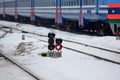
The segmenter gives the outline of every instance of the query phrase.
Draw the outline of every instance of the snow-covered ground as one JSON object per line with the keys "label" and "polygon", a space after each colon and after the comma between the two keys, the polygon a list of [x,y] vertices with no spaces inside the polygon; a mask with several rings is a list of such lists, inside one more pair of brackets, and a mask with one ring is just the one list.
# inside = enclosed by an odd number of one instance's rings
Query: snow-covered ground
{"label": "snow-covered ground", "polygon": [[[120,65],[118,65],[100,60],[95,58],[72,51],[68,50],[63,48],[62,51],[62,56],[63,57],[59,58],[41,57],[40,53],[43,52],[47,52],[47,46],[48,44],[44,42],[41,42],[38,38],[34,38],[31,34],[31,37],[30,34],[24,34],[25,36],[25,40],[22,40],[22,37],[23,33],[22,33],[16,32],[18,33],[10,33],[5,36],[5,37],[0,39],[0,50],[5,52],[6,54],[15,59],[20,63],[27,67],[28,68],[33,72],[37,74],[43,80],[120,80]],[[78,42],[82,42],[93,45],[107,48],[118,51],[120,51],[120,41],[115,39],[117,38],[114,36],[107,36],[103,37],[91,36],[76,34],[70,33],[52,29],[48,29],[43,27],[36,27],[32,25],[21,25],[23,24],[15,25],[18,23],[13,23],[2,21],[0,21],[0,24],[13,27],[19,29],[24,30],[28,30],[28,31],[41,34],[46,35],[49,33],[47,32],[52,32],[56,33],[56,37],[58,37],[66,39],[73,40]],[[74,45],[70,45],[70,46],[74,46],[75,47]],[[0,73],[2,73],[1,71],[0,69]],[[2,80],[1,76],[0,79],[1,80]]]}
{"label": "snow-covered ground", "polygon": [[116,51],[119,51],[120,53],[120,47],[119,43],[120,45],[120,40],[116,40],[116,36],[103,36],[105,37],[93,36],[84,35],[82,34],[83,35],[71,33],[57,30],[55,29],[50,29],[42,27],[37,27],[33,25],[24,24],[20,24],[12,22],[0,21],[0,24],[3,25],[9,26],[17,29],[24,30],[35,33],[43,35],[47,35],[49,31],[50,32],[53,32],[57,34],[56,37],[58,37],[71,40],[74,41],[80,42],[88,44],[95,46],[96,46],[109,49]]}
{"label": "snow-covered ground", "polygon": [[2,57],[0,57],[0,80],[36,80],[34,79],[29,75],[19,68],[10,62],[6,60]]}
{"label": "snow-covered ground", "polygon": [[2,36],[5,32],[1,30],[0,31],[0,36],[1,38],[1,34]]}

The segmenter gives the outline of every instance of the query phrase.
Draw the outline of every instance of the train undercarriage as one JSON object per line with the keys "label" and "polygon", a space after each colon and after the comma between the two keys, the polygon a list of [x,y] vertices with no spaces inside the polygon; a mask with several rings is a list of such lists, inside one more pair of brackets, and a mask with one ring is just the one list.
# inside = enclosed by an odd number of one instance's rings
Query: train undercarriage
{"label": "train undercarriage", "polygon": [[4,20],[4,18],[2,14],[0,14],[0,20]]}
{"label": "train undercarriage", "polygon": [[50,19],[37,17],[35,22],[34,22],[36,26],[42,26],[49,27],[53,25],[55,25],[55,20],[54,19]]}
{"label": "train undercarriage", "polygon": [[60,25],[62,24],[58,25],[57,23],[58,30],[59,29],[71,32],[79,32],[77,33],[85,31],[84,32],[94,33],[101,36],[108,35],[113,35],[112,31],[109,24],[102,21],[89,22],[84,26],[79,26],[78,21],[66,20],[64,21],[64,25]]}
{"label": "train undercarriage", "polygon": [[[81,27],[81,25],[80,27],[77,20],[73,20],[65,19],[63,23],[64,24],[59,24],[55,23],[55,19],[50,19],[37,17],[35,21],[31,21],[30,18],[31,17],[21,16],[17,16],[19,17],[18,19],[14,19],[14,16],[8,15],[7,15],[5,19],[5,20],[10,21],[16,21],[21,23],[32,24],[36,25],[37,26],[44,26],[50,28],[54,28],[62,30],[72,32],[76,32],[74,33],[78,32],[78,33],[82,31],[86,32],[95,33],[98,35],[102,35],[102,36],[106,35],[110,35],[114,34],[112,32],[109,24],[102,21],[89,22],[84,26]],[[0,19],[4,20],[3,19],[2,14],[1,16],[0,14]]]}
{"label": "train undercarriage", "polygon": [[102,21],[97,21],[95,22],[88,22],[85,27],[85,30],[88,30],[88,32],[92,32],[97,34],[98,35],[104,36],[105,35],[112,35],[113,34],[110,28],[110,25],[109,24]]}

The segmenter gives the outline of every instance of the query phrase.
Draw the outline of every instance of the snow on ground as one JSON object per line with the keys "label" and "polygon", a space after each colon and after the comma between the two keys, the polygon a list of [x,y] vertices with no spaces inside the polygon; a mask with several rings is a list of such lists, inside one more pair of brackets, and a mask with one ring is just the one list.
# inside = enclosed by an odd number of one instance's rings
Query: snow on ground
{"label": "snow on ground", "polygon": [[96,36],[92,36],[77,34],[67,32],[61,31],[54,29],[50,29],[42,27],[36,27],[33,25],[24,24],[20,24],[12,22],[0,21],[0,24],[7,25],[5,26],[9,26],[22,30],[24,30],[32,32],[41,34],[42,35],[47,35],[49,31],[50,32],[53,32],[57,34],[57,38],[58,37],[71,40],[84,43],[89,44],[91,45],[100,47],[105,48],[116,51],[120,51],[120,47],[119,43],[120,45],[120,40],[116,40],[116,37],[114,36],[106,36],[102,37]]}
{"label": "snow on ground", "polygon": [[[5,32],[0,30],[0,35],[3,35]],[[1,37],[2,36],[0,36],[0,37]]]}
{"label": "snow on ground", "polygon": [[29,77],[31,76],[27,74],[19,68],[11,63],[12,62],[7,61],[2,57],[0,57],[0,80],[36,80],[31,77]]}
{"label": "snow on ground", "polygon": [[[26,36],[24,41],[22,38],[23,33],[12,33],[6,35],[5,38],[1,38],[0,41],[0,46],[1,44],[0,50],[4,51],[7,54],[15,59],[22,64],[30,69],[30,70],[38,75],[39,75],[42,80],[120,80],[120,66],[115,64],[104,61],[91,57],[75,52],[62,48],[62,56],[61,58],[57,58],[41,57],[40,53],[48,51],[47,48],[47,43],[43,42],[42,42],[36,38],[32,37],[32,34],[30,37],[26,34],[23,34]],[[37,32],[41,34],[46,34],[46,35],[51,31],[56,33],[57,37],[59,37],[72,40],[88,43],[94,45],[102,46],[108,48],[112,49],[119,50],[120,46],[118,44],[120,41],[116,40],[114,36],[99,37],[93,36],[81,35],[65,32],[52,29],[42,28],[44,27],[38,27],[40,28],[30,25],[21,25],[16,26],[16,23],[9,23],[4,21],[0,21],[0,24],[3,24],[21,29],[28,30],[32,32]],[[108,42],[110,43],[105,43]],[[74,45],[69,45],[72,46]]]}
{"label": "snow on ground", "polygon": [[0,30],[0,35],[4,34],[5,32]]}

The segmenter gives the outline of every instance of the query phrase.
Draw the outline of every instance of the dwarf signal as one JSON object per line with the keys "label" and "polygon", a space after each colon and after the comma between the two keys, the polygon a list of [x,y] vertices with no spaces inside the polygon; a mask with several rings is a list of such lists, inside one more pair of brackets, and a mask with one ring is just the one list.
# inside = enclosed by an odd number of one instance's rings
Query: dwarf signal
{"label": "dwarf signal", "polygon": [[57,51],[58,49],[58,51],[62,49],[62,44],[61,46],[62,42],[62,39],[58,38],[56,40],[56,47],[55,45],[56,49]]}
{"label": "dwarf signal", "polygon": [[61,54],[62,50],[61,52],[62,46],[62,39],[58,38],[55,38],[55,33],[51,32],[49,33],[48,34],[48,48],[49,52],[48,50],[48,56],[51,57],[61,57]]}

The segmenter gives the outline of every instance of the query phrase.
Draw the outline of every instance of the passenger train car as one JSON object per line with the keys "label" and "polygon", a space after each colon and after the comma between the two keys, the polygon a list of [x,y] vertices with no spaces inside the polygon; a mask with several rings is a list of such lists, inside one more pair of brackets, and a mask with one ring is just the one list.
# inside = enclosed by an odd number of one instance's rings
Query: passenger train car
{"label": "passenger train car", "polygon": [[11,21],[16,21],[26,23],[31,23],[39,26],[40,25],[45,25],[43,26],[50,25],[55,25],[55,29],[56,28],[69,31],[76,31],[78,32],[82,30],[86,31],[95,32],[100,35],[111,34],[111,33],[114,34],[116,33],[118,27],[120,27],[120,0],[3,0],[1,1],[0,2],[0,19]]}

